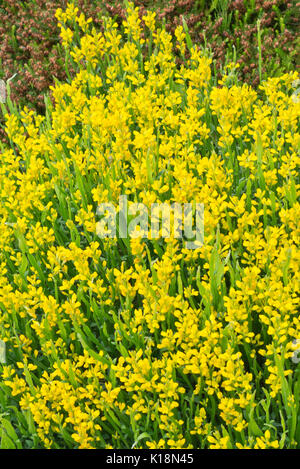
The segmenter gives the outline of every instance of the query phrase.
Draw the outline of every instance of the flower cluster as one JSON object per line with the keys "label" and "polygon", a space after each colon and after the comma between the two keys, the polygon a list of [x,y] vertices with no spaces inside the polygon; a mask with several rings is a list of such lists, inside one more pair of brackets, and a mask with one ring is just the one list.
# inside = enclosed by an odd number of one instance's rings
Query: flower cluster
{"label": "flower cluster", "polygon": [[[279,75],[284,72],[297,69],[297,48],[299,44],[299,21],[298,16],[299,2],[295,0],[255,0],[248,2],[241,0],[196,1],[190,0],[153,0],[149,5],[149,0],[135,0],[135,5],[140,6],[139,15],[141,19],[147,10],[149,14],[147,26],[153,23],[153,17],[156,11],[159,24],[166,23],[167,30],[173,33],[182,22],[182,16],[186,19],[192,39],[199,45],[208,47],[212,52],[217,70],[223,68],[237,53],[239,66],[239,73],[242,79],[255,86],[259,85],[258,60],[257,19],[260,18],[263,38],[261,46],[262,58],[262,75]],[[67,0],[31,0],[16,4],[15,0],[2,0],[0,8],[1,19],[0,28],[0,78],[7,80],[17,72],[16,78],[10,83],[12,96],[15,102],[21,106],[27,105],[43,113],[45,108],[44,95],[56,79],[65,80],[66,72],[73,74],[72,68],[66,71],[64,61],[65,51],[64,44],[68,44],[72,38],[72,28],[68,25],[59,36],[55,14],[56,9],[65,9]],[[118,26],[122,26],[122,20],[127,14],[122,0],[103,1],[76,0],[75,4],[78,9],[78,18],[83,14],[92,19],[94,25],[100,29],[103,23],[101,16],[104,13],[117,20]],[[0,138],[4,138],[1,131]]]}
{"label": "flower cluster", "polygon": [[[300,104],[293,94],[297,72],[264,81],[258,90],[231,80],[227,73],[216,86],[211,70],[211,58],[191,44],[189,35],[179,26],[174,37],[163,28],[156,28],[154,15],[146,14],[144,30],[135,5],[129,4],[122,38],[113,20],[107,20],[102,34],[70,4],[67,10],[56,13],[75,78],[52,87],[54,103],[48,102],[45,117],[27,109],[6,113],[6,131],[11,147],[3,147],[0,159],[0,338],[6,345],[6,363],[1,365],[0,403],[14,423],[16,439],[35,448],[221,448],[296,448],[300,441],[299,410],[299,366],[292,359],[300,332],[297,304],[299,292],[299,126]],[[98,204],[105,202],[116,204],[123,193],[131,203],[204,203],[205,245],[190,251],[182,240],[172,237],[161,239],[98,238],[96,231]],[[177,67],[173,50],[174,41],[182,54],[189,48],[189,58]]]}

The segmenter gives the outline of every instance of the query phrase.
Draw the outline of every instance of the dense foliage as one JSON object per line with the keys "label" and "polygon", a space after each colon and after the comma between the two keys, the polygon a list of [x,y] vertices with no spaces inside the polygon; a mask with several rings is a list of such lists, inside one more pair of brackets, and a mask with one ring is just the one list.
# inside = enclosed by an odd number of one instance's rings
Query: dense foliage
{"label": "dense foliage", "polygon": [[[200,46],[205,46],[212,51],[216,69],[221,69],[235,57],[240,65],[239,74],[240,78],[253,86],[259,85],[258,54],[258,36],[257,23],[259,19],[262,38],[261,50],[262,58],[262,73],[264,77],[278,75],[297,69],[299,65],[299,14],[300,3],[295,0],[212,0],[181,0],[177,1],[149,0],[136,0],[135,4],[140,7],[140,19],[145,14],[146,9],[157,12],[157,20],[160,25],[165,24],[168,31],[174,33],[176,27],[182,23],[182,16],[186,20],[193,41]],[[16,73],[18,74],[11,84],[12,98],[18,103],[44,111],[44,94],[56,79],[66,79],[65,60],[65,52],[60,43],[57,24],[54,14],[58,7],[64,8],[67,0],[31,0],[24,2],[15,2],[15,0],[0,0],[0,78],[8,79]],[[93,19],[93,24],[100,30],[103,24],[102,18],[104,14],[114,18],[120,27],[126,14],[126,9],[122,1],[76,0],[80,12]]]}
{"label": "dense foliage", "polygon": [[[155,23],[155,15],[149,10],[140,21],[138,10],[130,3],[121,36],[117,24],[108,18],[101,33],[72,3],[64,11],[59,9],[56,14],[67,59],[65,71],[74,70],[65,82],[56,82],[43,115],[25,107],[19,111],[10,98],[2,106],[9,146],[3,146],[0,161],[0,328],[1,346],[0,419],[1,448],[300,448],[299,396],[300,392],[299,346],[300,322],[297,309],[299,290],[299,127],[300,105],[296,90],[300,80],[296,71],[263,80],[258,90],[238,80],[236,63],[228,63],[219,80],[214,76],[211,55],[194,46],[186,29],[179,25],[173,35]],[[117,206],[122,193],[128,196],[129,208],[138,201],[150,208],[152,203],[204,203],[204,246],[188,250],[183,239],[145,236],[133,238],[104,238],[97,236],[98,205],[107,201]]]}

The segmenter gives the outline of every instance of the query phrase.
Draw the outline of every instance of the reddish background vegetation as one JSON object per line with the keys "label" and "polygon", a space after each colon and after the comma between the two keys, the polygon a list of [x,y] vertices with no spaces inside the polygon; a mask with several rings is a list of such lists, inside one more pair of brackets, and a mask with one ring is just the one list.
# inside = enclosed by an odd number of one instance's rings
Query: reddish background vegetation
{"label": "reddish background vegetation", "polygon": [[[29,2],[19,5],[13,0],[4,0],[4,4],[0,10],[1,19],[0,24],[0,57],[2,64],[3,76],[5,80],[17,72],[18,74],[11,84],[11,99],[21,102],[25,98],[27,105],[31,105],[42,111],[44,107],[44,100],[43,93],[48,90],[49,85],[53,84],[54,77],[60,80],[65,78],[65,74],[63,50],[59,46],[59,31],[55,14],[58,7],[65,8],[67,0],[37,0],[33,3]],[[79,0],[78,5],[88,16],[93,18],[95,24],[99,24],[100,8],[93,3],[83,0]]]}

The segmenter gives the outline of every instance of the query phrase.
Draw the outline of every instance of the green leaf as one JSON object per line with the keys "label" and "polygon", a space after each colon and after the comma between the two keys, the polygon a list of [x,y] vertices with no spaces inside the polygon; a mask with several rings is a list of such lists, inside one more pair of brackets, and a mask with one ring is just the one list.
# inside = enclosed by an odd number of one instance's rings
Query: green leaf
{"label": "green leaf", "polygon": [[0,449],[22,449],[22,446],[17,434],[16,433],[11,423],[6,419],[2,417],[1,416],[0,425],[0,439],[1,437]]}
{"label": "green leaf", "polygon": [[0,340],[0,363],[5,364],[6,362],[6,343],[2,340]]}
{"label": "green leaf", "polygon": [[138,437],[135,441],[131,448],[132,449],[136,446],[139,441],[145,438],[147,438],[151,439],[150,435],[148,433],[144,432],[142,434],[138,436]]}
{"label": "green leaf", "polygon": [[185,20],[184,16],[182,16],[182,20],[183,28],[185,32],[186,36],[186,42],[189,50],[191,51],[193,48],[193,43],[190,36],[187,24]]}

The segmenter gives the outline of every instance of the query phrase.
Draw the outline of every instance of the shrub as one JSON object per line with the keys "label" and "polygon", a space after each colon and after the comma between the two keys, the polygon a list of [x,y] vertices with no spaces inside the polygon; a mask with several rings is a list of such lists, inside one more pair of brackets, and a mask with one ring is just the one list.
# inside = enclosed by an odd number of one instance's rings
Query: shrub
{"label": "shrub", "polygon": [[[298,241],[299,196],[299,101],[294,91],[296,72],[263,81],[259,93],[247,84],[238,82],[232,63],[217,85],[211,71],[211,57],[193,46],[183,28],[177,28],[174,36],[155,26],[152,14],[145,15],[146,30],[142,29],[137,11],[129,4],[123,39],[111,19],[106,21],[103,33],[99,32],[71,5],[57,12],[62,36],[74,73],[70,82],[58,83],[53,88],[54,105],[47,99],[45,116],[31,110],[2,107],[11,148],[3,148],[0,161],[1,180],[0,319],[1,347],[6,346],[6,364],[1,364],[0,408],[3,447],[58,448],[243,448],[299,448],[299,372],[294,347],[300,331],[297,304],[299,269]],[[128,196],[129,212],[138,201],[150,208],[152,203],[205,203],[205,234],[203,247],[188,249],[183,239],[173,236],[124,238],[99,236],[97,206],[108,201],[116,207],[122,194]],[[179,50],[183,63],[178,71],[173,54],[173,45]],[[190,59],[183,59],[188,47]]]}
{"label": "shrub", "polygon": [[[262,46],[263,68],[263,76],[272,76],[292,71],[299,66],[296,55],[299,45],[299,22],[297,13],[300,3],[286,0],[259,1],[247,2],[239,0],[220,0],[209,2],[202,0],[159,1],[137,0],[136,5],[140,6],[140,17],[149,9],[154,9],[161,24],[165,22],[168,31],[174,33],[176,27],[182,23],[182,14],[186,19],[192,39],[200,46],[205,46],[212,50],[217,69],[223,68],[237,54],[240,67],[240,78],[253,86],[257,86],[259,82],[257,39],[257,21],[260,17],[263,39]],[[21,106],[25,105],[37,109],[39,113],[44,110],[44,95],[55,80],[66,80],[64,51],[60,44],[57,25],[54,15],[57,8],[66,6],[65,0],[33,0],[17,4],[12,0],[4,0],[1,8],[0,43],[0,73],[5,80],[18,73],[11,85],[12,99]],[[97,29],[101,29],[101,15],[105,12],[115,19],[120,26],[125,16],[125,8],[122,1],[113,2],[77,0],[78,7],[87,17],[91,17]]]}

